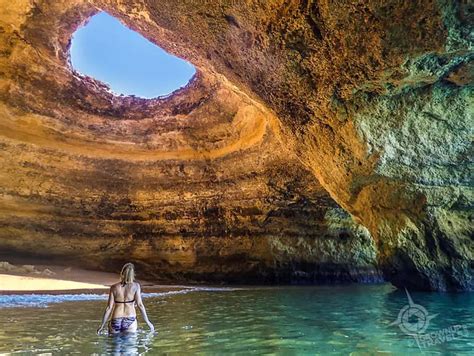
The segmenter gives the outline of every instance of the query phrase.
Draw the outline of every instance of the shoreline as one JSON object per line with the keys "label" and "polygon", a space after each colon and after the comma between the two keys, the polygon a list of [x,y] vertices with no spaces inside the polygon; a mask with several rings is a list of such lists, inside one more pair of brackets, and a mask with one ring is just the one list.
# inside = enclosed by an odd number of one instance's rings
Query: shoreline
{"label": "shoreline", "polygon": [[[37,295],[92,294],[107,294],[111,285],[119,282],[119,277],[118,273],[113,273],[97,271],[93,271],[75,267],[44,264],[45,261],[28,260],[23,262],[23,264],[15,264],[5,261],[0,261],[0,295]],[[178,285],[157,284],[146,280],[136,279],[141,285],[144,293],[155,293],[175,291],[179,291],[193,288],[192,286]]]}
{"label": "shoreline", "polygon": [[[22,260],[6,258],[0,260],[0,296],[11,295],[72,295],[87,294],[102,295],[107,294],[111,285],[119,282],[119,273],[95,271],[66,265],[57,265],[45,264],[46,260],[20,259]],[[270,289],[306,287],[310,285],[253,285],[193,284],[177,284],[159,283],[138,279],[137,280],[142,286],[143,293],[162,293],[201,289],[245,289],[249,288],[256,289]],[[341,287],[349,285],[373,285],[386,284],[386,281],[381,283],[355,283],[328,285],[322,284],[318,287]]]}
{"label": "shoreline", "polygon": [[[0,295],[69,295],[90,294],[105,295],[109,293],[109,288],[95,288],[90,289],[72,289],[30,290],[0,290]],[[193,290],[200,287],[186,286],[162,285],[155,286],[151,286],[143,288],[142,291],[144,294],[153,293],[176,292],[175,291]]]}

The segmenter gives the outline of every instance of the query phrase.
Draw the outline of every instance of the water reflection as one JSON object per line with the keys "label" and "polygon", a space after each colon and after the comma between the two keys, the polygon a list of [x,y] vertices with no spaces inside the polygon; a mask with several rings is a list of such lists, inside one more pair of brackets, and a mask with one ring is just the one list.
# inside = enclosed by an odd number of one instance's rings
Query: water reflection
{"label": "water reflection", "polygon": [[107,352],[104,354],[111,355],[143,355],[147,353],[151,348],[153,342],[154,332],[139,331],[135,333],[128,333],[108,335],[103,337],[104,343],[103,348]]}

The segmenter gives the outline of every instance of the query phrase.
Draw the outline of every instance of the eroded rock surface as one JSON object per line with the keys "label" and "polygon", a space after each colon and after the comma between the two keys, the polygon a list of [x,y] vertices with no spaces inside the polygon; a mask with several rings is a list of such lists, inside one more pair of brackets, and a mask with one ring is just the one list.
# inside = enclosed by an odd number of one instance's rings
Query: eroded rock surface
{"label": "eroded rock surface", "polygon": [[[472,5],[464,1],[245,1],[34,1],[1,1],[0,25],[0,118],[2,153],[0,246],[11,251],[87,259],[93,267],[111,269],[131,255],[158,278],[206,280],[286,282],[300,278],[307,280],[363,280],[378,275],[374,267],[376,257],[386,277],[396,285],[429,290],[473,290],[473,278],[472,93]],[[107,11],[164,48],[192,62],[199,71],[192,84],[167,99],[147,100],[112,97],[100,83],[78,76],[68,66],[68,46],[72,32],[99,9]],[[366,227],[376,241],[376,251]],[[356,224],[340,207],[355,217]]]}

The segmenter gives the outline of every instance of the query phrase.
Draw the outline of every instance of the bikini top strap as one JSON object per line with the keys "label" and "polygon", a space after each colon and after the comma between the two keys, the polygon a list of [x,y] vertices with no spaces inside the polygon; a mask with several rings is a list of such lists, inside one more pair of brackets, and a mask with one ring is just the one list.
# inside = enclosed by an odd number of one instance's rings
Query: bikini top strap
{"label": "bikini top strap", "polygon": [[131,303],[135,302],[135,299],[134,299],[130,301],[115,301],[115,303]]}

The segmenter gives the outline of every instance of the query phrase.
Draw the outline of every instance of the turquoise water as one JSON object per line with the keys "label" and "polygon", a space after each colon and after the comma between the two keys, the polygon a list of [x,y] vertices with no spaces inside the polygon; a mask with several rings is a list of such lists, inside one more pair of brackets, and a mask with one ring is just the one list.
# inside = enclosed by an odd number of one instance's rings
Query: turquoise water
{"label": "turquoise water", "polygon": [[102,296],[92,295],[88,301],[88,295],[64,297],[64,302],[56,297],[48,302],[48,297],[21,297],[23,302],[14,304],[15,296],[0,296],[2,319],[0,326],[0,352],[14,352],[32,354],[93,354],[97,355],[116,354],[221,354],[225,353],[250,354],[333,354],[362,355],[383,353],[394,354],[474,354],[474,294],[455,294],[411,293],[412,300],[426,309],[430,316],[437,314],[430,322],[426,333],[438,331],[457,325],[462,326],[462,332],[457,334],[455,339],[449,341],[436,339],[437,344],[420,349],[413,337],[404,334],[397,325],[391,325],[397,318],[399,312],[408,302],[405,292],[395,290],[389,285],[359,286],[301,287],[195,290],[176,294],[155,294],[147,297],[145,301],[151,319],[155,324],[158,333],[150,334],[144,330],[135,335],[124,337],[99,336],[95,334],[105,304]]}

